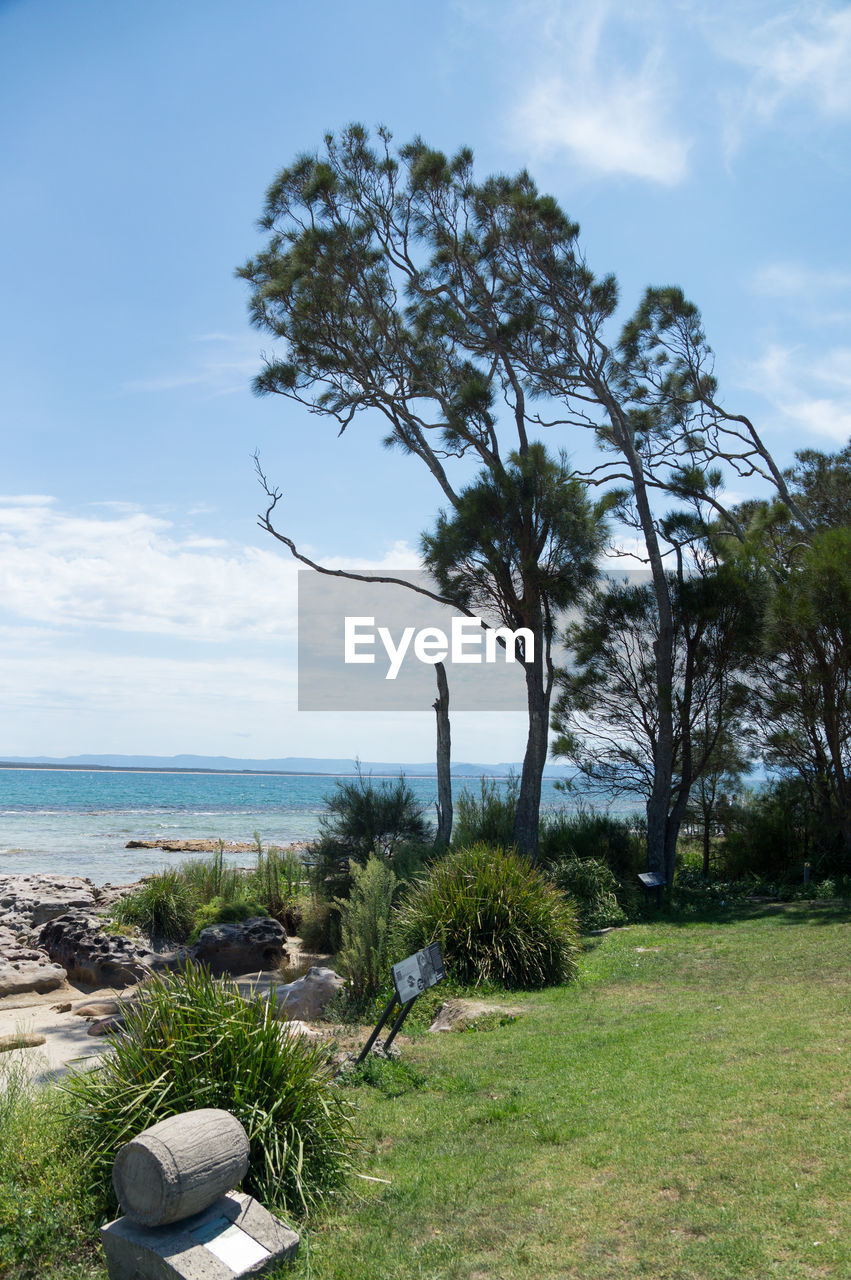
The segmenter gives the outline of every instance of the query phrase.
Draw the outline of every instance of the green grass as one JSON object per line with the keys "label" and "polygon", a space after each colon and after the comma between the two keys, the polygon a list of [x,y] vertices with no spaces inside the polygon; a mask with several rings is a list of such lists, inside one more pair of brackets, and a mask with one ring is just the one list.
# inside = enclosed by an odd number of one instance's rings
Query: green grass
{"label": "green grass", "polygon": [[[357,1176],[303,1227],[300,1259],[277,1274],[290,1280],[785,1280],[841,1277],[851,1273],[851,1224],[848,1209],[850,1107],[846,1052],[851,1028],[848,988],[851,918],[846,906],[794,904],[778,908],[736,902],[696,920],[655,919],[587,942],[578,984],[508,997],[526,1011],[516,1022],[475,1033],[426,1034],[414,1023],[400,1063],[373,1063],[342,1090],[355,1107],[366,1150]],[[0,1106],[0,1274],[13,1280],[104,1280],[106,1270],[91,1254],[94,1228],[74,1157],[66,1158],[62,1127],[49,1094],[21,1104],[11,1122]]]}
{"label": "green grass", "polygon": [[423,1036],[403,1051],[413,1082],[353,1089],[370,1157],[362,1172],[387,1182],[359,1180],[356,1190],[307,1231],[296,1274],[314,1280],[518,1280],[522,1278],[696,1280],[838,1277],[851,1272],[851,1223],[848,1218],[849,1094],[847,1073],[849,918],[840,908],[793,905],[779,912],[744,906],[721,922],[643,924],[605,936],[585,953],[579,985],[522,996],[525,1017],[488,1033]]}

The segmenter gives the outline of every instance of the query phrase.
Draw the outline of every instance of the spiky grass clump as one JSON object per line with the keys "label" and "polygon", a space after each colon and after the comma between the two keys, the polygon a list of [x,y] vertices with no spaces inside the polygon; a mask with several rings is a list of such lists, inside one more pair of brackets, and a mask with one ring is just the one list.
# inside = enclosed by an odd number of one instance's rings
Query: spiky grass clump
{"label": "spiky grass clump", "polygon": [[428,874],[412,888],[398,914],[399,941],[411,951],[439,940],[448,969],[460,981],[477,985],[490,983],[507,988],[536,988],[571,980],[576,974],[580,945],[575,907],[523,855],[482,844],[453,851],[433,864]]}
{"label": "spiky grass clump", "polygon": [[167,869],[148,878],[139,888],[117,902],[110,913],[117,923],[137,926],[153,939],[175,942],[185,941],[193,927],[198,901],[195,889],[185,879],[179,870]]}
{"label": "spiky grass clump", "polygon": [[138,1002],[125,1011],[126,1032],[115,1039],[113,1049],[96,1068],[72,1078],[67,1085],[88,1147],[94,1183],[109,1203],[111,1166],[119,1146],[157,1121],[188,1110],[209,1107],[227,1109],[243,1123],[250,1141],[250,1165],[245,1187],[267,1205],[292,1214],[304,1213],[341,1180],[350,1166],[355,1143],[348,1107],[333,1080],[333,1065],[321,1046],[286,1029],[262,998],[243,999],[234,983],[213,979],[207,970],[190,964],[182,974],[154,978],[140,991]]}

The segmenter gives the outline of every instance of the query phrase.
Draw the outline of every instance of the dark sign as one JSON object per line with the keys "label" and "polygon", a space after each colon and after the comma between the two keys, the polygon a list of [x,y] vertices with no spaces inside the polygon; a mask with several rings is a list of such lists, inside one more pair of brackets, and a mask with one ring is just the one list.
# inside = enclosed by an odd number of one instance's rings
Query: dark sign
{"label": "dark sign", "polygon": [[446,975],[439,943],[434,943],[393,966],[393,977],[394,985],[399,1002],[403,1005],[415,997],[444,979]]}
{"label": "dark sign", "polygon": [[664,877],[658,873],[652,872],[646,873],[639,873],[638,877],[640,881],[645,888],[661,888],[665,886],[666,882]]}

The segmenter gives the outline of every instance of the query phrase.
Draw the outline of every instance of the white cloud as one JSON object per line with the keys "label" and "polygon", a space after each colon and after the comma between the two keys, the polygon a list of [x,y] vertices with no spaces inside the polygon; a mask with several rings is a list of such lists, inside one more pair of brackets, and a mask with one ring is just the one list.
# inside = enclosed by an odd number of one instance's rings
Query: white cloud
{"label": "white cloud", "polygon": [[[524,77],[535,83],[515,104],[511,116],[511,131],[518,146],[547,154],[567,152],[588,169],[608,174],[620,173],[670,185],[680,182],[686,175],[689,144],[673,121],[674,83],[657,38],[637,61],[603,47],[609,15],[608,5],[588,7],[551,0],[547,3],[522,6],[523,29],[539,32],[533,70]],[[650,24],[628,30],[630,48],[638,44]]]}
{"label": "white cloud", "polygon": [[211,333],[192,338],[190,342],[202,348],[200,355],[197,349],[186,354],[186,367],[137,377],[124,382],[121,389],[125,393],[158,393],[192,387],[197,387],[211,396],[225,395],[247,390],[261,366],[261,361],[257,339],[252,336]]}
{"label": "white cloud", "polygon": [[[44,503],[7,501],[0,508],[0,608],[16,619],[53,628],[86,628],[187,639],[198,643],[295,636],[298,565],[283,550],[234,545],[190,531],[180,533],[168,521],[139,510],[73,514]],[[415,566],[416,554],[404,544],[395,544],[375,566],[387,569]],[[366,567],[340,558],[328,563],[337,568]]]}
{"label": "white cloud", "polygon": [[728,48],[728,55],[752,69],[753,77],[749,99],[750,105],[763,116],[771,116],[789,98],[807,99],[826,117],[843,117],[851,114],[851,8],[832,9],[818,6],[797,6],[753,29],[746,40],[738,40]]}
{"label": "white cloud", "polygon": [[751,367],[748,380],[750,385],[766,397],[789,423],[802,429],[805,433],[824,437],[835,444],[843,445],[851,436],[851,408],[848,403],[851,386],[851,347],[836,347],[815,358],[802,348],[773,345],[767,348],[762,358]]}
{"label": "white cloud", "polygon": [[768,263],[755,271],[753,278],[753,287],[756,292],[765,296],[793,300],[797,303],[802,300],[821,301],[824,295],[851,290],[851,273],[838,270],[826,270],[809,267],[803,264],[790,261]]}

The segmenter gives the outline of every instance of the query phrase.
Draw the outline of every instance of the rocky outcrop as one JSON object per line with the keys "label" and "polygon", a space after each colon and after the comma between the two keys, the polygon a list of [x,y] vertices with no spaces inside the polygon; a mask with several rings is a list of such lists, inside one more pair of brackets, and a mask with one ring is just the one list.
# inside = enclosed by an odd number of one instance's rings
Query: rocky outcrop
{"label": "rocky outcrop", "polygon": [[150,972],[150,953],[144,951],[132,940],[124,936],[104,933],[102,919],[87,912],[78,910],[66,913],[43,925],[37,936],[38,945],[56,963],[62,966],[72,981],[99,986],[123,987],[138,982]]}
{"label": "rocky outcrop", "polygon": [[23,995],[29,993],[43,993],[51,991],[62,985],[65,980],[65,970],[53,962],[44,951],[30,946],[25,939],[4,928],[0,928],[0,997]]}
{"label": "rocky outcrop", "polygon": [[0,875],[0,925],[15,932],[26,932],[37,928],[47,922],[72,910],[92,910],[99,902],[99,891],[90,879],[79,877],[68,877],[39,874]]}
{"label": "rocky outcrop", "polygon": [[167,839],[145,840],[132,839],[126,843],[125,848],[130,849],[161,849],[168,852],[217,852],[221,849],[225,853],[257,852],[257,843],[222,842],[212,839]]}
{"label": "rocky outcrop", "polygon": [[429,1027],[430,1032],[453,1031],[465,1030],[474,1027],[495,1027],[509,1024],[522,1015],[523,1009],[519,1007],[473,999],[457,998],[443,1004]]}
{"label": "rocky outcrop", "polygon": [[275,995],[278,1016],[293,1020],[312,1022],[322,1017],[328,1004],[345,985],[345,980],[332,969],[313,965],[303,977],[293,982],[276,988]]}
{"label": "rocky outcrop", "polygon": [[287,935],[282,925],[270,917],[253,917],[244,921],[211,925],[203,929],[192,951],[196,960],[208,966],[214,974],[227,974],[238,975],[278,969],[282,961]]}

